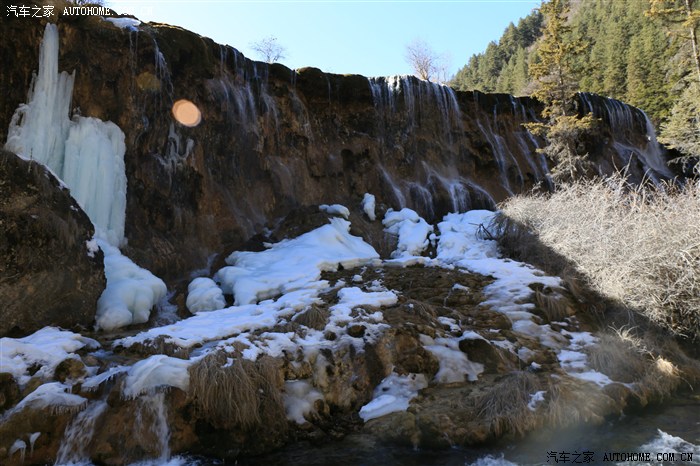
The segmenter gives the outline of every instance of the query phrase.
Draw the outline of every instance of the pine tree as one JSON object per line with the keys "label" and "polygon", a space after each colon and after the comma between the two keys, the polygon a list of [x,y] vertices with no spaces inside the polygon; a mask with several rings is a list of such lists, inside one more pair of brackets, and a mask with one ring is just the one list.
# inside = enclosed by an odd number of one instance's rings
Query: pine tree
{"label": "pine tree", "polygon": [[671,26],[669,32],[677,38],[686,41],[690,49],[691,58],[698,83],[700,84],[700,46],[698,42],[698,28],[700,25],[700,11],[696,0],[650,0],[650,8],[645,14],[650,17],[660,19]]}
{"label": "pine tree", "polygon": [[547,123],[532,123],[525,126],[534,133],[543,136],[547,139],[547,146],[538,150],[554,161],[555,166],[552,170],[552,178],[558,182],[565,182],[588,173],[592,169],[582,141],[585,136],[596,124],[592,114],[579,118],[575,106],[576,92],[578,88],[577,76],[578,72],[576,58],[585,51],[586,46],[582,41],[570,38],[570,27],[566,22],[568,7],[564,0],[550,0],[543,3],[540,10],[546,20],[542,39],[537,50],[536,61],[530,64],[530,76],[538,82],[538,89],[532,94],[544,104],[542,115],[547,119]]}

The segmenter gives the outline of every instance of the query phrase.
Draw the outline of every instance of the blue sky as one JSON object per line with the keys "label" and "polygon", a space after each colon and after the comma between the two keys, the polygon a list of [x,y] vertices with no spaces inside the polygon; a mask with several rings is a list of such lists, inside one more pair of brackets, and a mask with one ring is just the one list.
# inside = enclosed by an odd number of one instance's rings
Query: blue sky
{"label": "blue sky", "polygon": [[467,62],[469,56],[484,50],[489,42],[498,39],[507,25],[526,15],[540,4],[539,0],[476,0],[412,1],[366,0],[328,1],[309,0],[305,1],[175,0],[112,0],[105,3],[120,13],[130,13],[145,21],[157,21],[180,26],[234,47],[250,58],[259,59],[250,47],[250,43],[272,35],[286,50],[286,58],[280,61],[291,68],[314,66],[333,73],[355,73],[371,76],[411,74],[411,69],[404,58],[406,45],[416,38],[429,44],[435,52],[448,57],[450,74],[454,73]]}

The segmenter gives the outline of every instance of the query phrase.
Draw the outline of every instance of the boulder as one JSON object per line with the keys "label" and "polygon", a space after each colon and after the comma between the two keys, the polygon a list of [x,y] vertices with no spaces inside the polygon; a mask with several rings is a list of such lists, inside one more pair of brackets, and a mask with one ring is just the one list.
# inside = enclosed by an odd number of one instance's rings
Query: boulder
{"label": "boulder", "polygon": [[95,232],[92,223],[61,182],[41,164],[23,159],[10,152],[0,150],[0,255],[5,259],[0,262],[0,301],[4,304],[0,309],[0,335],[22,336],[48,325],[70,328],[90,326],[94,319],[97,300],[104,289],[106,281],[104,273],[102,252],[90,242]]}

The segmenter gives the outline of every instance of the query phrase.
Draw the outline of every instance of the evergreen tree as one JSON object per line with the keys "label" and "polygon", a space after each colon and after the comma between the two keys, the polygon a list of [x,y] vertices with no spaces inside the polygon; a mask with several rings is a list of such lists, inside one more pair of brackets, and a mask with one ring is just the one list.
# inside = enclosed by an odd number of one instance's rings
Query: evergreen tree
{"label": "evergreen tree", "polygon": [[555,162],[555,166],[552,170],[552,178],[558,182],[564,182],[586,174],[590,171],[591,165],[582,142],[586,134],[594,127],[595,121],[591,113],[579,119],[575,107],[575,96],[578,89],[577,74],[577,57],[586,50],[586,45],[580,40],[570,40],[570,28],[566,21],[568,13],[568,6],[564,0],[550,0],[543,3],[540,9],[545,18],[545,25],[542,38],[537,50],[536,61],[530,64],[530,76],[538,82],[538,89],[532,94],[544,103],[543,116],[547,119],[547,123],[532,123],[525,126],[534,133],[543,136],[547,139],[547,145],[539,150]]}
{"label": "evergreen tree", "polygon": [[700,9],[696,0],[650,0],[650,8],[646,13],[648,17],[658,18],[671,26],[669,32],[679,39],[687,42],[697,81],[700,85],[700,46],[698,43],[698,28],[700,25]]}
{"label": "evergreen tree", "polygon": [[[676,149],[684,155],[677,160],[679,162],[687,162],[700,159],[700,85],[696,83],[692,83],[685,91],[672,110],[671,115],[667,122],[662,125],[662,135],[659,139],[670,147]],[[695,170],[696,174],[700,174],[700,165],[695,164]]]}

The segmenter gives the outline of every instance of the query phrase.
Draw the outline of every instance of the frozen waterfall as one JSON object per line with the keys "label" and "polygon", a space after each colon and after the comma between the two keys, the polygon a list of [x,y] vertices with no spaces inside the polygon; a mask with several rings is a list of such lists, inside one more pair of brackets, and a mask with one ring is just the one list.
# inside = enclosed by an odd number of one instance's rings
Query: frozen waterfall
{"label": "frozen waterfall", "polygon": [[40,50],[39,70],[34,78],[28,94],[28,102],[17,109],[11,121],[5,148],[26,158],[38,161],[50,168],[70,189],[73,196],[92,221],[99,235],[117,247],[124,239],[126,200],[126,177],[124,165],[125,135],[117,125],[97,119],[78,116],[69,118],[75,73],[58,72],[58,30],[55,24],[47,24]]}
{"label": "frozen waterfall", "polygon": [[107,286],[97,304],[97,327],[109,331],[134,323],[146,322],[154,305],[166,295],[166,286],[162,281],[121,254],[118,248],[124,239],[126,209],[125,134],[116,124],[91,117],[76,116],[69,118],[75,74],[58,71],[59,38],[57,25],[47,24],[40,50],[39,70],[34,78],[28,94],[27,102],[18,108],[12,118],[5,148],[26,158],[35,160],[47,166],[70,189],[71,194],[93,222],[99,244],[105,255],[105,270]]}

